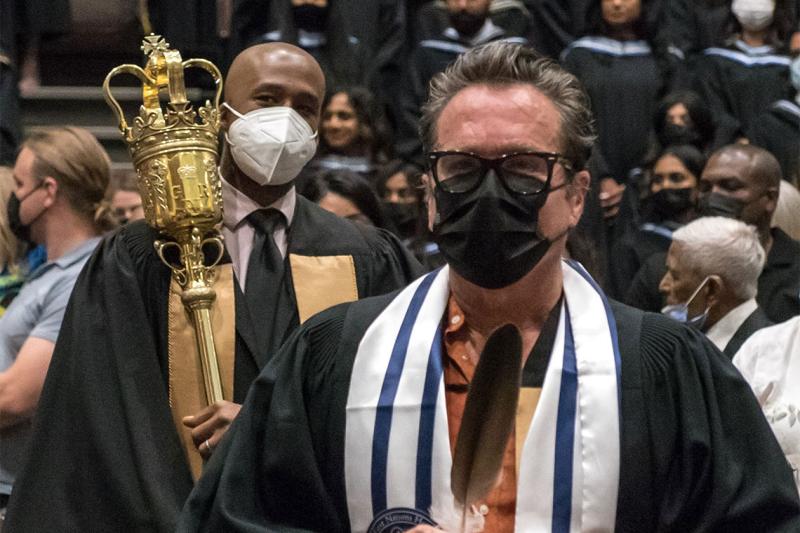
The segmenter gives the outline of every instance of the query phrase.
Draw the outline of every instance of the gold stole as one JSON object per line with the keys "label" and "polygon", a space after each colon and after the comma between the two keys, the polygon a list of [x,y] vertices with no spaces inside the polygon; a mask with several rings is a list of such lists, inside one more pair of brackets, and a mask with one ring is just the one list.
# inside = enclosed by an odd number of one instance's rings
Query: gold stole
{"label": "gold stole", "polygon": [[[203,462],[191,438],[191,430],[181,423],[183,417],[195,414],[206,407],[204,382],[192,324],[180,298],[181,289],[173,278],[169,289],[168,321],[169,399],[173,420],[194,479],[199,478]],[[304,322],[313,315],[336,304],[358,300],[358,293],[354,261],[351,255],[329,256],[305,256],[290,253],[289,259],[300,324]],[[235,320],[234,279],[232,265],[218,265],[216,278],[213,287],[217,295],[211,313],[212,327],[225,400],[233,401],[233,389],[235,342]]]}

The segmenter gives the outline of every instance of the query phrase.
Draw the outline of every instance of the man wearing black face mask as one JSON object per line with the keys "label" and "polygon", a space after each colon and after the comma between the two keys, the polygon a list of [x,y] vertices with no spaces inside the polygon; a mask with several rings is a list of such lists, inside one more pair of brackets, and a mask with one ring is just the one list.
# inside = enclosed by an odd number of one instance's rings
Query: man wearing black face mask
{"label": "man wearing black face mask", "polygon": [[[421,125],[429,165],[425,178],[432,231],[448,264],[396,293],[332,308],[301,327],[251,389],[235,430],[222,442],[187,503],[178,531],[275,530],[456,532],[461,524],[492,532],[569,530],[576,520],[584,531],[791,531],[800,526],[800,507],[791,472],[746,382],[705,337],[663,316],[639,312],[608,300],[580,264],[564,259],[567,235],[581,217],[589,175],[584,169],[594,137],[588,99],[575,77],[520,45],[493,43],[468,51],[434,80]],[[490,426],[472,460],[495,465],[482,475],[486,490],[465,497],[455,484],[465,469],[458,459],[464,428],[481,424],[469,404],[478,400],[509,416],[506,427]],[[498,343],[497,328],[517,341]],[[513,393],[512,401],[500,401],[499,391]],[[505,371],[488,376],[486,363]]]}
{"label": "man wearing black face mask", "polygon": [[700,183],[700,211],[703,216],[724,216],[736,219],[756,227],[763,247],[767,254],[766,264],[758,282],[758,302],[764,309],[769,318],[775,322],[782,322],[800,314],[800,244],[778,228],[771,228],[770,224],[777,202],[781,177],[781,168],[774,156],[764,149],[750,145],[731,145],[722,148],[712,155],[702,175]]}

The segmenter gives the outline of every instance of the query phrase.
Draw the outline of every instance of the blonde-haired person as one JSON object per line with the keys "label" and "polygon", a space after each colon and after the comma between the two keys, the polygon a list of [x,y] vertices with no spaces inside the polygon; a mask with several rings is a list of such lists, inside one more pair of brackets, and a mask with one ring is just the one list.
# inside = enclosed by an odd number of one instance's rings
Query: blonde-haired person
{"label": "blonde-haired person", "polygon": [[143,206],[143,201],[138,186],[138,178],[135,170],[130,168],[118,171],[112,173],[108,196],[110,202],[110,206],[118,223],[123,224],[145,218],[145,214]]}
{"label": "blonde-haired person", "polygon": [[47,251],[47,262],[31,272],[19,293],[0,320],[0,441],[0,510],[6,505],[17,473],[27,452],[31,419],[35,411],[70,294],[80,271],[100,239],[100,235],[114,225],[111,212],[104,199],[109,180],[110,162],[108,155],[91,133],[82,128],[65,127],[36,132],[24,142],[13,169],[15,189],[8,202],[9,228],[17,239],[43,245]]}

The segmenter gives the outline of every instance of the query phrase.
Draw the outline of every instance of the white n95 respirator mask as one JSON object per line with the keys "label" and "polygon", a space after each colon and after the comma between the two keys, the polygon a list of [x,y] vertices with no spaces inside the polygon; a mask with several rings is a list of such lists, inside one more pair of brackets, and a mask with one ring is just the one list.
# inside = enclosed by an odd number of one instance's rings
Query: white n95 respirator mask
{"label": "white n95 respirator mask", "polygon": [[227,104],[222,104],[239,118],[234,120],[225,136],[236,164],[242,172],[259,185],[281,185],[291,182],[314,156],[317,146],[317,133],[312,131],[309,125],[294,109],[287,107],[276,107],[260,108],[242,115]]}
{"label": "white n95 respirator mask", "polygon": [[760,31],[766,28],[772,23],[774,16],[775,4],[775,0],[733,0],[731,7],[732,12],[743,28],[750,31]]}

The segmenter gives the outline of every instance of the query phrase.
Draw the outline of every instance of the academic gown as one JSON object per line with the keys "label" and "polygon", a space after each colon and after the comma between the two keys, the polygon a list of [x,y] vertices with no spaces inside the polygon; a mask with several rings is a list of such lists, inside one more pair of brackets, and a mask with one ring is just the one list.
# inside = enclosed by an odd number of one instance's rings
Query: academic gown
{"label": "academic gown", "polygon": [[778,159],[785,180],[796,183],[800,180],[800,106],[795,101],[781,100],[772,104],[767,111],[757,117],[747,132],[747,136],[751,143],[769,151]]}
{"label": "academic gown", "polygon": [[[617,532],[670,531],[796,531],[800,526],[800,509],[791,473],[750,389],[729,361],[705,337],[661,315],[649,314],[612,302],[621,349],[621,465],[616,523]],[[346,406],[352,368],[359,343],[372,321],[389,305],[392,295],[337,306],[317,315],[297,330],[255,382],[237,420],[213,456],[184,509],[178,531],[349,531],[349,522],[345,488],[344,461]],[[542,362],[532,355],[525,367]],[[544,331],[539,339],[555,339]]]}
{"label": "academic gown", "polygon": [[[155,232],[143,223],[131,223],[103,241],[76,283],[57,344],[35,418],[30,459],[15,483],[5,527],[10,531],[173,531],[181,506],[194,485],[168,404],[167,297],[171,274],[154,253]],[[299,196],[289,234],[288,253],[319,256],[352,254],[360,298],[392,291],[420,274],[418,264],[392,235],[340,219]],[[253,331],[246,324],[243,298],[237,295],[234,401],[241,403],[250,384],[273,353],[253,341]],[[296,308],[289,306],[279,310],[278,323],[290,328],[298,323]],[[290,329],[271,343],[276,349]]]}
{"label": "academic gown", "polygon": [[643,41],[630,41],[624,42],[598,36],[588,36],[574,42],[562,53],[562,65],[580,79],[590,96],[593,112],[597,123],[599,147],[613,177],[622,184],[627,181],[630,170],[640,164],[647,150],[652,126],[652,118],[663,84],[657,62],[649,45]]}
{"label": "academic gown", "polygon": [[750,47],[741,41],[737,41],[730,46],[723,48],[708,48],[697,62],[694,74],[694,84],[697,91],[706,101],[715,119],[716,129],[714,145],[718,147],[733,142],[740,137],[744,137],[749,127],[761,113],[768,109],[773,102],[789,97],[789,57],[778,53],[771,46]]}

